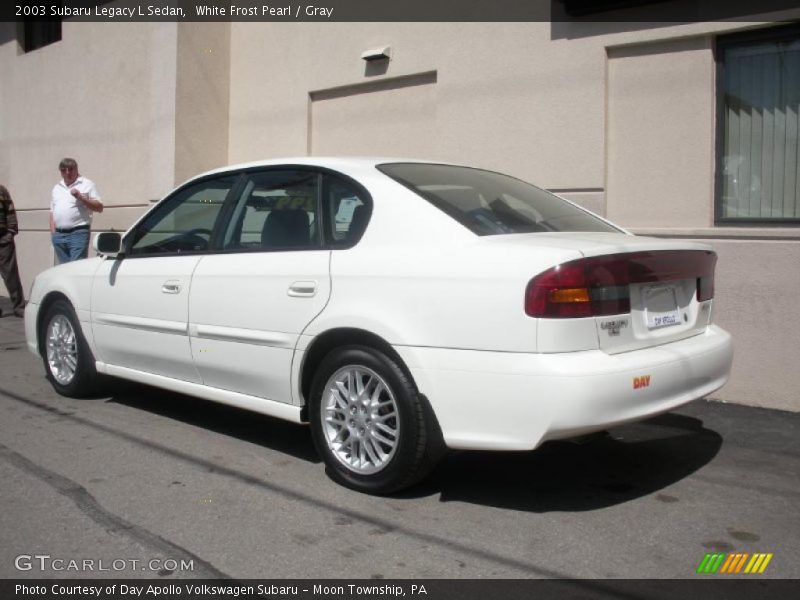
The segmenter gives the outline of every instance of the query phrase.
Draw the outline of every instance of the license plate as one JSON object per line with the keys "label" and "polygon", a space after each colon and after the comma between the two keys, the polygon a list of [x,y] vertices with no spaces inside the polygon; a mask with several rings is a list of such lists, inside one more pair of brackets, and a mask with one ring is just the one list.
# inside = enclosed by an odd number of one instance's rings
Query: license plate
{"label": "license plate", "polygon": [[643,296],[646,317],[646,321],[648,329],[656,329],[678,325],[680,322],[675,288],[671,286],[652,286],[644,289]]}

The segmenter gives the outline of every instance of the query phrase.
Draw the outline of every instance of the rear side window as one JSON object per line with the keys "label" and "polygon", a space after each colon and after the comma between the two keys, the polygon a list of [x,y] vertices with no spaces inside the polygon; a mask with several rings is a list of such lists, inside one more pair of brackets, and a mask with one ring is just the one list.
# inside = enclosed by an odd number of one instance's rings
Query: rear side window
{"label": "rear side window", "polygon": [[446,165],[409,163],[391,163],[377,166],[379,170],[412,190],[449,215],[477,235],[492,235],[539,232],[619,232],[620,230],[589,213],[544,190],[509,176],[479,169]]}
{"label": "rear side window", "polygon": [[319,177],[316,172],[304,170],[272,170],[250,173],[242,187],[233,210],[233,214],[223,239],[224,250],[247,251],[291,250],[315,248],[320,245],[317,224],[317,200]]}
{"label": "rear side window", "polygon": [[371,204],[368,194],[363,190],[349,182],[328,174],[323,187],[323,203],[329,217],[326,232],[326,236],[332,246],[336,248],[349,247],[358,242],[367,227],[371,212]]}

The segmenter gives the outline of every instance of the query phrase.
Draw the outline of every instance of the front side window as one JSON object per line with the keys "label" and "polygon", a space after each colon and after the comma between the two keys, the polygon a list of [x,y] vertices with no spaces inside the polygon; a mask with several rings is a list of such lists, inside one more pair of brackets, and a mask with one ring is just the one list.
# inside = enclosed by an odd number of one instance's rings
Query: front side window
{"label": "front side window", "polygon": [[800,27],[773,29],[764,33],[732,36],[719,39],[717,56],[719,73],[721,147],[718,160],[717,221],[723,223],[783,223],[800,221],[800,118]]}
{"label": "front side window", "polygon": [[223,249],[231,251],[299,250],[320,247],[317,218],[317,202],[319,174],[305,170],[268,170],[249,174],[237,200],[223,240]]}
{"label": "front side window", "polygon": [[187,186],[166,199],[147,215],[132,233],[131,239],[127,242],[129,255],[158,255],[208,251],[211,247],[212,234],[219,218],[226,198],[237,180],[237,176],[229,175],[224,177],[206,180]]}
{"label": "front side window", "polygon": [[452,217],[477,235],[493,235],[538,232],[584,231],[595,232],[620,232],[616,227],[546,191],[512,177],[493,172],[464,167],[434,164],[394,163],[379,165],[379,170],[412,190]]}

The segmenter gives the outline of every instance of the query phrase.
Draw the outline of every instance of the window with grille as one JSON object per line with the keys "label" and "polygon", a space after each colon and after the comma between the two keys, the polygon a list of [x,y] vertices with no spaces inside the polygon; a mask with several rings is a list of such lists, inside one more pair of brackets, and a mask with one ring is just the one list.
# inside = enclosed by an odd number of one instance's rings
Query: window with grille
{"label": "window with grille", "polygon": [[719,146],[717,170],[717,222],[721,224],[795,224],[800,223],[800,118],[800,26],[790,26],[719,38],[717,49],[719,97]]}

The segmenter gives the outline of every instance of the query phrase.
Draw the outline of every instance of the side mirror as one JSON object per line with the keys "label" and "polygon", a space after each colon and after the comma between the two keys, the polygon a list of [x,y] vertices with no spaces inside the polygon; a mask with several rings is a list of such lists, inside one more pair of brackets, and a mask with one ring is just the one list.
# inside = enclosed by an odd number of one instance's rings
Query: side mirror
{"label": "side mirror", "polygon": [[93,244],[94,250],[101,256],[115,257],[121,253],[121,241],[122,237],[120,233],[116,232],[101,232],[95,236]]}

